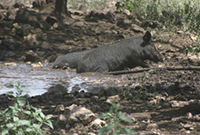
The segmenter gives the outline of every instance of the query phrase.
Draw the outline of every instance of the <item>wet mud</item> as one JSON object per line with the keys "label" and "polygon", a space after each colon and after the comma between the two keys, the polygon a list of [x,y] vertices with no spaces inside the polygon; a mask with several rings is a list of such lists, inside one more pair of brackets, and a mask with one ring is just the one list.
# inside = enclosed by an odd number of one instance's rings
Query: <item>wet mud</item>
{"label": "wet mud", "polygon": [[[64,70],[58,69],[52,69],[52,65],[58,56],[65,55],[71,52],[75,52],[92,49],[102,45],[107,44],[132,36],[143,35],[147,27],[142,27],[142,23],[145,19],[142,20],[137,18],[136,14],[116,11],[115,8],[106,9],[101,11],[96,10],[92,11],[70,10],[72,18],[65,19],[62,23],[58,22],[54,25],[50,23],[48,27],[42,27],[42,21],[46,21],[46,17],[51,20],[60,21],[49,15],[53,9],[53,5],[47,6],[41,11],[32,9],[34,14],[43,15],[44,20],[40,21],[40,27],[34,28],[29,24],[17,23],[2,14],[4,19],[0,19],[0,96],[0,109],[2,110],[12,104],[7,95],[3,94],[8,91],[17,91],[12,87],[11,82],[17,81],[23,86],[22,89],[30,91],[28,100],[30,104],[36,107],[41,108],[46,115],[53,115],[52,119],[54,126],[53,130],[49,129],[50,134],[80,134],[97,133],[100,127],[96,128],[89,125],[92,123],[84,124],[79,121],[75,123],[71,124],[68,118],[69,107],[73,105],[80,107],[84,107],[96,114],[106,113],[111,107],[110,101],[121,104],[120,110],[135,120],[132,124],[121,123],[122,126],[130,128],[136,131],[138,135],[146,134],[149,135],[188,134],[195,135],[200,134],[200,70],[180,70],[154,69],[147,71],[148,75],[142,72],[116,75],[107,75],[99,73],[87,73],[77,74],[75,70],[69,69]],[[147,63],[152,67],[194,66],[200,66],[200,61],[199,57],[189,52],[187,46],[196,46],[199,44],[192,40],[193,35],[182,35],[176,31],[170,31],[166,29],[150,28],[153,36],[153,41],[157,49],[165,59],[164,62],[154,63],[148,60]],[[43,66],[35,67],[27,64],[28,60],[32,64],[41,62]],[[13,8],[11,15],[15,16],[18,9]],[[16,64],[9,66],[4,66],[8,62],[13,62]],[[59,119],[64,115],[66,120]],[[62,105],[64,109],[57,109]],[[6,7],[2,12],[7,12]]]}

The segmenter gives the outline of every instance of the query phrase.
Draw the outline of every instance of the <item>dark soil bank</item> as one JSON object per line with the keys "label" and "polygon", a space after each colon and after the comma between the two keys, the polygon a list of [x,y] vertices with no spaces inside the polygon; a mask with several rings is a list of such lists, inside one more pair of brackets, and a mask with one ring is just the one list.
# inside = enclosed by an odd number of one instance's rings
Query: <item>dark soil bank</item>
{"label": "dark soil bank", "polygon": [[[42,108],[45,114],[53,116],[54,130],[49,129],[50,134],[88,134],[92,135],[97,133],[105,121],[96,118],[95,115],[109,111],[111,106],[110,101],[122,104],[120,110],[134,121],[130,124],[123,122],[121,126],[135,130],[138,135],[149,135],[190,134],[195,135],[200,134],[200,70],[168,70],[164,69],[154,69],[148,71],[148,77],[143,73],[132,73],[113,76],[118,79],[109,81],[103,84],[95,85],[87,90],[90,92],[78,91],[80,88],[74,88],[71,93],[67,93],[67,90],[59,86],[56,86],[43,95],[29,98],[30,104],[38,108]],[[57,57],[68,53],[92,49],[102,45],[114,42],[114,41],[138,35],[143,35],[148,27],[142,25],[146,20],[128,12],[118,12],[113,8],[100,11],[95,10],[89,11],[73,10],[69,10],[72,18],[65,16],[56,16],[52,14],[54,7],[54,3],[48,3],[43,10],[28,8],[26,9],[13,6],[0,9],[0,61],[5,62],[9,62],[24,63],[28,61],[35,63],[39,62],[50,67]],[[146,62],[151,66],[160,67],[183,66],[199,66],[199,57],[188,52],[187,47],[194,44],[190,36],[183,36],[178,32],[173,32],[163,29],[159,31],[155,26],[154,29],[150,28],[154,43],[158,50],[165,59],[164,62],[155,63],[150,61]],[[6,95],[0,95],[0,110],[5,109],[10,103]],[[99,73],[83,73],[84,77],[93,75],[105,77],[106,76]],[[49,69],[53,71],[62,69]],[[161,23],[157,22],[161,28]]]}

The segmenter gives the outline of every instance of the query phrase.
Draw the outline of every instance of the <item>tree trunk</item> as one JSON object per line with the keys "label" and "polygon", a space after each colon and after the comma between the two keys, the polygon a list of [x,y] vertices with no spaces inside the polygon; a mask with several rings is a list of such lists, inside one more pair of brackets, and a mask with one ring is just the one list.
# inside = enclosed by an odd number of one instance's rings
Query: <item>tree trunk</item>
{"label": "tree trunk", "polygon": [[70,16],[70,15],[67,8],[67,0],[56,0],[55,8],[55,12],[56,12],[60,14],[65,14],[69,16]]}

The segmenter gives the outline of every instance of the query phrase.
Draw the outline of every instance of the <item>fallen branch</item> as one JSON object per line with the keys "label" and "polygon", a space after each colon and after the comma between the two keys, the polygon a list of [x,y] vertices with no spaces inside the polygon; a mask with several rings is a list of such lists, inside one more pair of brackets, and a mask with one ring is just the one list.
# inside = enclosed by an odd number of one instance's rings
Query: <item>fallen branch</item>
{"label": "fallen branch", "polygon": [[138,69],[130,70],[126,70],[116,71],[104,73],[107,74],[117,75],[121,74],[136,73],[147,71],[151,70],[162,69],[166,69],[171,71],[176,70],[200,70],[200,66],[175,66],[171,67],[158,67],[146,68]]}

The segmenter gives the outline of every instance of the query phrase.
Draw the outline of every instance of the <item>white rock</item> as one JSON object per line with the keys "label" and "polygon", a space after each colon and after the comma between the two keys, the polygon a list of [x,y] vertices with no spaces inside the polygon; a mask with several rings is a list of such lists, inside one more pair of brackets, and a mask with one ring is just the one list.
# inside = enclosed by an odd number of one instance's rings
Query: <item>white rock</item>
{"label": "white rock", "polygon": [[106,122],[98,118],[96,119],[90,123],[90,127],[92,127],[94,129],[98,129],[103,127],[106,123]]}
{"label": "white rock", "polygon": [[171,102],[171,106],[174,107],[184,107],[185,105],[189,105],[189,102],[187,101],[180,101],[172,100]]}
{"label": "white rock", "polygon": [[83,125],[87,125],[92,121],[95,119],[95,115],[92,111],[87,109],[84,107],[74,107],[71,112],[71,114],[68,120],[70,121],[68,122],[72,124],[77,122],[79,123],[82,123]]}
{"label": "white rock", "polygon": [[76,107],[78,106],[76,104],[72,104],[72,105],[65,108],[67,110],[71,111]]}
{"label": "white rock", "polygon": [[3,64],[6,66],[17,66],[17,63],[13,62],[8,62]]}
{"label": "white rock", "polygon": [[114,95],[116,96],[111,96],[107,98],[106,102],[109,102],[112,103],[110,102],[114,103],[112,102],[117,103],[121,100],[120,99],[119,95]]}
{"label": "white rock", "polygon": [[154,129],[158,128],[158,125],[155,123],[151,123],[147,125],[147,128],[150,129]]}

